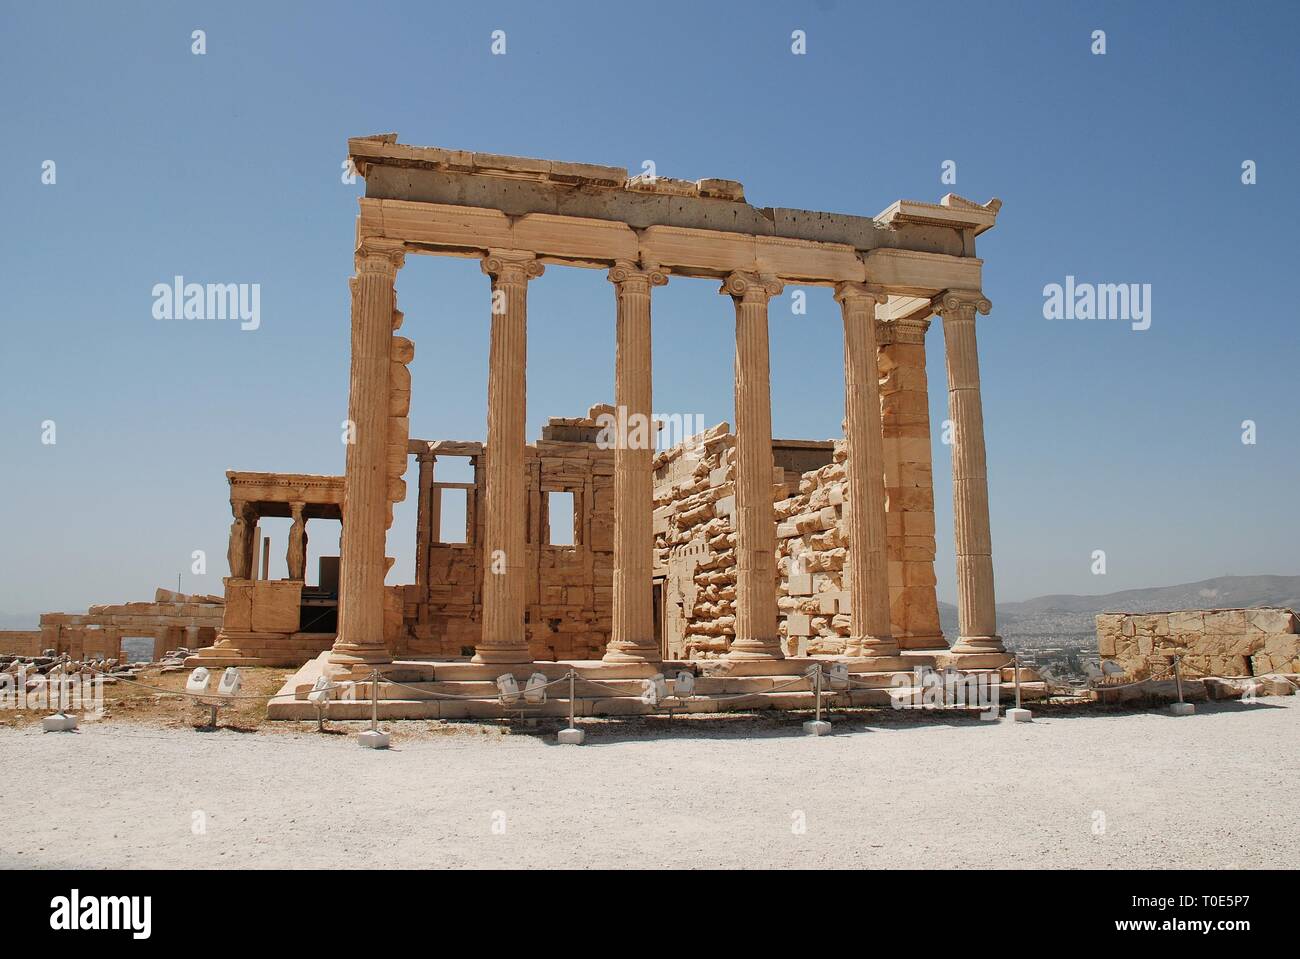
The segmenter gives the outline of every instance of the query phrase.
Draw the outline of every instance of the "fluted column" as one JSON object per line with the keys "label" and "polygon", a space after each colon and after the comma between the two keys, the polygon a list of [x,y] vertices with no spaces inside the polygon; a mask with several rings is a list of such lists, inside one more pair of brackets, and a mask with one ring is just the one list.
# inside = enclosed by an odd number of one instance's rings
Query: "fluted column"
{"label": "fluted column", "polygon": [[658,662],[662,659],[659,639],[654,630],[652,566],[654,545],[653,532],[653,485],[652,466],[655,433],[652,418],[652,331],[650,301],[651,287],[665,284],[668,276],[661,272],[640,269],[636,264],[618,261],[607,276],[614,285],[617,305],[615,395],[617,425],[614,454],[614,528],[612,634],[603,660],[613,662]]}
{"label": "fluted column", "polygon": [[528,280],[542,275],[543,267],[530,252],[492,251],[482,262],[482,270],[492,278],[492,310],[489,359],[484,540],[481,562],[484,568],[482,637],[473,660],[482,663],[517,664],[532,662],[525,629],[526,507],[525,445],[526,393],[526,305]]}
{"label": "fluted column", "polygon": [[768,329],[768,301],[784,287],[776,277],[735,272],[726,277],[720,292],[732,296],[736,313],[735,394],[735,525],[737,569],[736,632],[727,657],[734,659],[783,659],[777,628],[775,561],[775,530]]}
{"label": "fluted column", "polygon": [[304,514],[305,504],[301,502],[290,503],[291,508],[292,522],[288,537],[286,556],[286,565],[288,573],[288,579],[301,581],[305,579],[307,541],[305,527],[306,520]]}
{"label": "fluted column", "polygon": [[383,632],[384,610],[385,545],[388,509],[387,446],[390,353],[395,309],[395,273],[405,260],[401,242],[362,237],[356,253],[356,275],[351,279],[352,305],[351,368],[348,413],[352,434],[345,456],[344,508],[347,547],[341,551],[339,614],[339,631],[329,660],[334,664],[391,663]]}
{"label": "fluted column", "polygon": [[976,312],[988,314],[992,304],[977,290],[948,290],[933,300],[933,309],[943,320],[949,399],[949,417],[953,423],[952,463],[959,622],[959,636],[951,651],[961,653],[1003,652],[1002,640],[997,636],[984,435],[976,338]]}
{"label": "fluted column", "polygon": [[849,573],[851,580],[851,632],[845,652],[851,656],[894,656],[899,650],[891,631],[885,521],[885,474],[876,350],[876,307],[889,299],[881,288],[865,284],[847,282],[836,285],[835,297],[841,304],[844,329],[845,431],[847,450],[847,487],[849,503]]}

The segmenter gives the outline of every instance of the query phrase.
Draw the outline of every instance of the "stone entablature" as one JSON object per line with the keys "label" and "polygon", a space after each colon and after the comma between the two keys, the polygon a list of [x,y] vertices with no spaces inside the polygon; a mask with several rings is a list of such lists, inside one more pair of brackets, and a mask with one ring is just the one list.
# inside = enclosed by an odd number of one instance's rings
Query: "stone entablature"
{"label": "stone entablature", "polygon": [[[396,134],[349,139],[349,156],[366,181],[366,198],[377,201],[413,201],[420,204],[487,208],[527,219],[534,216],[616,222],[636,230],[663,229],[667,247],[690,236],[689,230],[744,235],[762,240],[791,241],[790,250],[801,249],[800,243],[868,252],[899,250],[973,258],[973,238],[993,226],[1002,203],[995,199],[981,205],[951,193],[936,204],[899,199],[875,217],[769,207],[759,208],[745,202],[743,187],[738,181],[713,178],[691,181],[662,177],[630,176],[625,168],[396,144]],[[740,264],[723,267],[700,263],[703,269],[722,270],[715,276],[746,268]],[[829,278],[863,281],[862,275]],[[608,259],[613,251],[599,250],[599,259]],[[401,215],[401,206],[381,207]],[[503,248],[528,249],[532,247],[494,244]]]}
{"label": "stone entablature", "polygon": [[1190,674],[1228,677],[1300,672],[1300,620],[1292,610],[1281,608],[1252,608],[1248,609],[1201,610],[1146,613],[1104,613],[1096,616],[1099,656],[1104,661],[1111,661],[1122,667],[1127,678],[1140,679],[1167,671],[1172,658],[1179,655]]}

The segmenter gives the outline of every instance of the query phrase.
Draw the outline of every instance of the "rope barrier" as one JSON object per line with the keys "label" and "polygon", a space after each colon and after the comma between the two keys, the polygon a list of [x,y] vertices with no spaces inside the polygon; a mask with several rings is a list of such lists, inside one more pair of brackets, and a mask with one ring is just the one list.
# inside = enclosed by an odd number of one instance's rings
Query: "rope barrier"
{"label": "rope barrier", "polygon": [[[405,683],[390,678],[381,680],[391,685],[407,689],[432,699],[467,700],[481,700],[491,698],[499,698],[496,696],[485,697],[481,695],[469,694],[460,695],[449,693],[442,693],[430,690],[423,690]],[[533,687],[534,691],[551,687],[568,681],[571,670],[558,679],[550,681],[543,685]],[[518,695],[522,698],[527,690],[520,690]],[[332,684],[329,688],[338,688]]]}
{"label": "rope barrier", "polygon": [[1159,681],[1162,679],[1171,677],[1173,672],[1171,665],[1159,673],[1129,683],[1115,684],[1107,684],[1094,685],[1090,688],[1094,690],[1115,690],[1139,686]]}
{"label": "rope barrier", "polygon": [[83,668],[87,668],[101,676],[112,679],[117,683],[122,683],[150,690],[157,693],[170,696],[181,696],[193,699],[220,699],[224,701],[248,701],[269,702],[276,699],[296,697],[296,693],[280,693],[267,697],[234,695],[225,696],[215,693],[192,693],[185,690],[174,690],[153,686],[130,679],[105,672],[87,664],[83,664]]}
{"label": "rope barrier", "polygon": [[[60,672],[53,676],[72,678],[89,670],[93,675],[169,697],[180,697],[210,705],[214,699],[223,703],[244,702],[259,702],[267,704],[277,700],[310,701],[299,698],[297,691],[266,696],[235,695],[223,696],[218,693],[195,693],[164,688],[106,672],[89,663],[82,663],[78,673]],[[762,699],[768,695],[786,690],[826,676],[825,666],[818,662],[804,673],[764,690],[720,695],[694,694],[685,697],[667,696],[681,702],[702,701],[717,705],[744,700]],[[425,700],[468,701],[496,699],[500,696],[448,693],[420,688],[405,682],[380,676],[379,681],[410,692]],[[630,694],[593,678],[583,677],[577,670],[570,668],[561,677],[532,688],[535,692],[565,683],[581,682],[616,697],[624,697]],[[827,690],[822,686],[813,691],[819,708],[824,695],[836,696],[854,689],[896,689],[900,687],[883,687],[848,675],[841,677],[846,686]],[[1121,690],[1155,683],[1176,674],[1172,663],[1156,674],[1128,683],[1091,685],[1093,691]],[[978,671],[955,671],[963,677],[996,672],[997,686],[1003,685],[1001,670],[1018,667],[1014,658],[1006,664]],[[536,705],[526,701],[526,690],[520,690],[517,698],[525,702],[512,703],[510,707]],[[344,684],[331,681],[316,691],[331,691],[342,688]],[[1186,667],[1202,679],[1208,675],[1193,667]],[[71,660],[65,653],[63,665],[66,670]],[[577,696],[571,691],[570,702],[580,698],[591,698]],[[375,682],[373,673],[371,678],[357,682]],[[327,706],[327,702],[314,704],[319,708]],[[371,700],[375,698],[377,690],[372,690]],[[45,674],[46,682],[50,681],[50,674]]]}

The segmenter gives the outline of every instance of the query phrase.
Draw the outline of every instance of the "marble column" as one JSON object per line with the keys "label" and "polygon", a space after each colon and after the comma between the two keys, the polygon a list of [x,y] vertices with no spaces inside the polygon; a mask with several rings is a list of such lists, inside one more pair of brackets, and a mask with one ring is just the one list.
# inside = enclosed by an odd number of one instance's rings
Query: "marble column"
{"label": "marble column", "polygon": [[959,636],[951,651],[958,653],[997,653],[1005,650],[996,632],[996,621],[984,436],[976,339],[976,312],[988,314],[992,304],[977,290],[947,290],[933,300],[932,307],[943,323],[949,396],[949,416],[953,424],[952,464],[958,599]]}
{"label": "marble column", "polygon": [[481,557],[484,569],[482,634],[473,662],[499,664],[532,663],[525,627],[526,589],[526,516],[525,435],[526,403],[527,283],[543,273],[543,265],[530,253],[511,251],[491,251],[480,266],[492,281],[492,311],[489,359],[484,541]]}
{"label": "marble column", "polygon": [[288,579],[301,581],[305,579],[307,540],[305,528],[304,503],[296,502],[290,504],[292,521],[288,537],[286,556]]}
{"label": "marble column", "polygon": [[384,638],[384,580],[387,568],[385,549],[388,507],[387,429],[388,425],[390,359],[395,307],[394,277],[405,259],[401,242],[362,237],[356,253],[356,274],[351,280],[352,303],[351,368],[348,414],[352,432],[345,459],[344,506],[347,548],[341,551],[339,629],[329,662],[354,666],[392,662]]}
{"label": "marble column", "polygon": [[835,286],[835,298],[841,305],[844,330],[845,434],[847,453],[847,488],[849,511],[849,570],[852,631],[845,650],[848,656],[896,656],[899,650],[891,632],[885,515],[885,473],[876,348],[876,307],[889,299],[880,287],[846,281]]}
{"label": "marble column", "polygon": [[603,659],[608,662],[661,662],[660,641],[654,630],[652,568],[654,546],[652,516],[654,506],[652,465],[656,432],[652,422],[652,368],[651,287],[667,283],[666,273],[641,269],[629,262],[618,261],[607,276],[614,285],[617,303],[615,394],[617,425],[614,455],[614,529],[612,633]]}
{"label": "marble column", "polygon": [[733,298],[736,316],[735,391],[735,549],[737,560],[736,631],[727,656],[732,659],[755,660],[783,658],[777,628],[775,557],[775,519],[773,501],[774,468],[772,446],[768,328],[768,301],[783,290],[783,284],[773,276],[736,272],[725,277],[720,292]]}

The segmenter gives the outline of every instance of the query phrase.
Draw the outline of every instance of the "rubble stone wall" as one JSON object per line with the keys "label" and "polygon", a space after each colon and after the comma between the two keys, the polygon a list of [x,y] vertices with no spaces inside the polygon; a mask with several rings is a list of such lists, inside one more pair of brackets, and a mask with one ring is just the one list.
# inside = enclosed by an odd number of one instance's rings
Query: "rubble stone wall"
{"label": "rubble stone wall", "polygon": [[1099,658],[1115,662],[1133,679],[1145,678],[1166,670],[1173,655],[1179,655],[1191,674],[1225,677],[1252,676],[1300,671],[1300,621],[1294,611],[1280,608],[1258,608],[1250,609],[1198,610],[1151,613],[1106,613],[1096,616]]}
{"label": "rubble stone wall", "polygon": [[[734,516],[735,438],[725,422],[655,457],[655,495],[656,577],[662,581],[662,609],[669,657],[706,658],[726,653],[735,630],[736,569]],[[829,441],[773,441],[774,520],[777,524],[778,627],[786,654],[841,651],[848,632],[848,596],[842,579],[848,534],[843,515],[844,448]]]}
{"label": "rubble stone wall", "polygon": [[[725,422],[655,457],[656,578],[663,583],[662,612],[669,656],[685,658],[717,656],[726,651],[735,628],[734,436]],[[846,448],[844,442],[774,440],[774,518],[777,540],[778,629],[786,655],[842,654],[851,629]],[[918,436],[892,443],[886,434],[886,521],[892,630],[903,648],[944,648],[935,593],[933,500],[928,452],[908,446],[926,442]]]}

